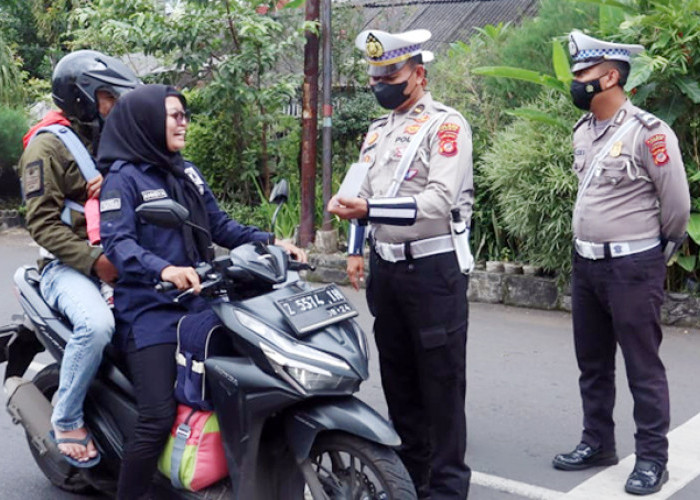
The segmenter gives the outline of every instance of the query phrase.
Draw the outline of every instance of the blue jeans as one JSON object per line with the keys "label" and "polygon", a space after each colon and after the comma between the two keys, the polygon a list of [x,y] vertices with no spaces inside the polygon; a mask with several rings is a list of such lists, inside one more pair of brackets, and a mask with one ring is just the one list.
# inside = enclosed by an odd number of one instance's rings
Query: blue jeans
{"label": "blue jeans", "polygon": [[60,431],[69,431],[84,427],[83,404],[89,386],[97,371],[101,361],[104,347],[110,342],[115,328],[114,316],[100,293],[98,280],[89,277],[55,259],[45,267],[42,273],[40,288],[42,295],[49,305],[62,313],[73,324],[73,332],[66,345],[60,372],[60,379],[56,402],[51,419],[54,427]]}

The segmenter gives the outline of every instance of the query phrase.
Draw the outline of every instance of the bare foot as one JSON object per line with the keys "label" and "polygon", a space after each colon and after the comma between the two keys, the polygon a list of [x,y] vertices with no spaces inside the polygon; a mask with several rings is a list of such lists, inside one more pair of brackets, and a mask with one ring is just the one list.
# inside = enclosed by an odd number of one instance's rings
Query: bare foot
{"label": "bare foot", "polygon": [[[91,439],[88,443],[87,447],[80,444],[72,443],[61,443],[57,445],[59,449],[63,454],[71,457],[78,461],[85,462],[97,456],[97,451]],[[72,430],[73,431],[61,431],[54,429],[55,436],[57,440],[69,438],[72,439],[85,439],[87,435],[87,430],[83,428]]]}

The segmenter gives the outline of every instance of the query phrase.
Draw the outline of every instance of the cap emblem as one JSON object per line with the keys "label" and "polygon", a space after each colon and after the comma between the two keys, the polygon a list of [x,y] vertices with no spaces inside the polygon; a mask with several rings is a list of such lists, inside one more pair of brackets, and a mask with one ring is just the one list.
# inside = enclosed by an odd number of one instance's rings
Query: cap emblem
{"label": "cap emblem", "polygon": [[370,58],[377,58],[381,57],[384,53],[384,49],[381,43],[374,35],[370,33],[367,37],[366,42],[366,52]]}

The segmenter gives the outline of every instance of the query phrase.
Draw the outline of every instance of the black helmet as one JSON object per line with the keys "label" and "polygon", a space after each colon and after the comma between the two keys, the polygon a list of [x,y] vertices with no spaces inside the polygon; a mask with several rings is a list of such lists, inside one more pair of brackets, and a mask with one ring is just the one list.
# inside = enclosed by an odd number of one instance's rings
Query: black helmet
{"label": "black helmet", "polygon": [[112,93],[117,97],[134,88],[141,83],[132,70],[119,60],[96,51],[88,50],[80,50],[67,55],[60,60],[53,71],[52,80],[52,97],[57,106],[63,110],[67,117],[76,118],[82,122],[90,122],[99,117],[96,102],[96,90],[105,90]]}

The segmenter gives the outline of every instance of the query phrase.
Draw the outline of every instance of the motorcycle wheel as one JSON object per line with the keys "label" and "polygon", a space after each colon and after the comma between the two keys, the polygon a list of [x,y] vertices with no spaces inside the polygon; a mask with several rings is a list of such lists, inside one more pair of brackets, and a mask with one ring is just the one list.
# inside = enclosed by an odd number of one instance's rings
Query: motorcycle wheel
{"label": "motorcycle wheel", "polygon": [[[328,498],[332,500],[412,500],[417,498],[414,486],[405,467],[393,449],[353,436],[338,432],[322,433],[315,442],[310,455],[311,465]],[[310,497],[308,490],[305,497]]]}
{"label": "motorcycle wheel", "polygon": [[[31,437],[27,434],[29,448],[36,463],[44,475],[54,485],[63,490],[74,493],[86,493],[94,490],[81,476],[78,470],[63,459],[58,451],[49,451],[42,456],[31,441]],[[32,381],[46,398],[51,401],[58,388],[60,368],[58,364],[54,363],[41,370]]]}

